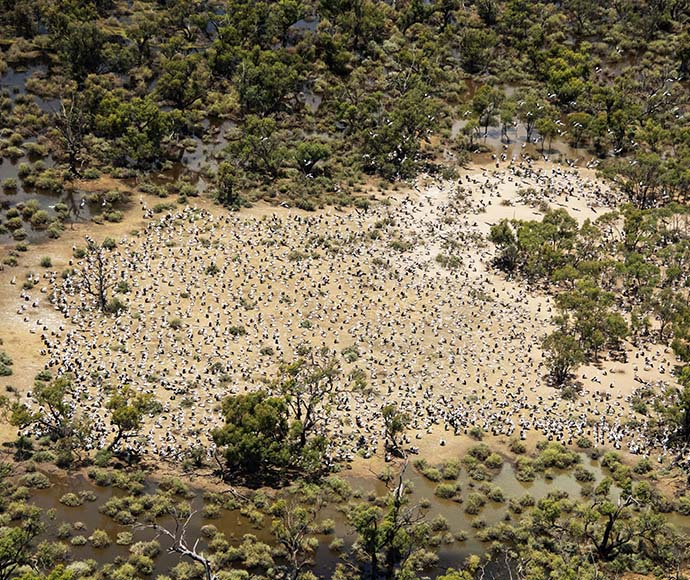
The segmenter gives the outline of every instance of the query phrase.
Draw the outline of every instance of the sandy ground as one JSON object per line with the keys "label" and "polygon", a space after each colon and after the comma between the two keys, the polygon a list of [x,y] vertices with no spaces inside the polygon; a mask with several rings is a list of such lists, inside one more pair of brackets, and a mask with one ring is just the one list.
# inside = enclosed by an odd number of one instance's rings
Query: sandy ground
{"label": "sandy ground", "polygon": [[[521,201],[518,191],[533,187],[554,207],[565,207],[580,221],[603,214],[616,197],[589,171],[542,164],[530,171],[503,163],[500,168],[470,167],[455,183],[421,179],[408,191],[366,213],[326,211],[311,213],[262,205],[232,215],[202,199],[191,200],[190,207],[164,219],[145,210],[161,200],[135,195],[125,223],[95,227],[79,223],[59,240],[30,248],[17,267],[0,271],[0,311],[4,348],[14,360],[14,374],[0,382],[17,388],[26,401],[36,372],[47,366],[54,373],[72,371],[80,394],[79,411],[88,415],[98,430],[91,447],[106,445],[113,433],[103,407],[111,391],[127,383],[139,391],[153,393],[164,405],[164,414],[149,421],[142,439],[135,443],[152,458],[175,458],[192,445],[210,449],[209,431],[221,421],[216,405],[224,395],[254,389],[273,376],[280,359],[291,360],[302,343],[331,348],[343,364],[343,381],[355,368],[364,372],[373,394],[344,396],[329,427],[339,442],[340,457],[382,455],[380,408],[393,400],[414,418],[407,446],[434,460],[455,457],[472,442],[465,432],[474,425],[484,428],[500,447],[516,436],[532,442],[545,437],[569,443],[584,434],[601,444],[636,453],[648,451],[642,433],[624,426],[631,413],[626,397],[644,381],[664,380],[674,360],[663,346],[647,347],[642,354],[630,351],[627,363],[605,361],[598,367],[580,368],[583,396],[575,402],[565,402],[545,384],[540,339],[548,331],[552,305],[547,297],[520,282],[508,281],[489,268],[495,249],[481,238],[502,218],[539,219],[541,213]],[[105,317],[94,311],[91,298],[53,274],[76,262],[70,256],[87,231],[100,240],[110,235],[120,241],[113,255],[114,276],[129,282],[128,310],[119,317]],[[461,266],[448,270],[436,261],[439,253],[460,257]],[[42,278],[34,288],[23,293],[21,283],[31,271]],[[341,351],[355,346],[358,359],[347,363]],[[51,256],[54,267],[43,270],[38,264],[42,256]],[[247,334],[234,336],[229,329],[242,325]],[[5,424],[0,435],[9,439],[15,432]],[[168,323],[177,317],[183,324],[177,331]],[[206,273],[212,263],[220,269],[216,275]]]}

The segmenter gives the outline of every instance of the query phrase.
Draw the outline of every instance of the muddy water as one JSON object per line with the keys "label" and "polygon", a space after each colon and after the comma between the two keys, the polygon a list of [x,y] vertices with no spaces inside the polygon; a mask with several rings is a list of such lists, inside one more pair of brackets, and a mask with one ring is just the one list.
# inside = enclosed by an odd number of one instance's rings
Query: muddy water
{"label": "muddy water", "polygon": [[[488,502],[478,516],[466,515],[462,504],[436,497],[434,491],[437,484],[426,479],[409,465],[404,476],[411,482],[413,490],[409,497],[410,504],[414,505],[427,498],[431,504],[428,513],[428,520],[440,515],[448,521],[451,533],[465,532],[468,540],[438,547],[439,564],[433,569],[426,572],[431,576],[436,576],[450,566],[457,566],[470,554],[483,554],[487,546],[477,538],[472,524],[478,518],[490,526],[505,520],[508,514],[507,500],[512,497],[517,498],[529,494],[537,500],[554,491],[565,491],[574,499],[580,498],[581,486],[574,478],[571,471],[553,470],[553,478],[548,480],[540,476],[533,482],[521,482],[516,479],[514,467],[506,462],[491,482],[502,489],[506,498],[506,503]],[[89,545],[70,548],[73,560],[93,558],[100,562],[112,561],[117,557],[128,557],[129,547],[117,545],[114,541],[118,533],[132,530],[131,526],[120,525],[99,512],[99,507],[115,496],[126,496],[127,492],[109,487],[97,487],[82,475],[53,480],[54,484],[50,489],[34,491],[33,500],[42,507],[56,509],[56,518],[52,530],[53,536],[60,523],[84,523],[85,529],[72,532],[87,537],[96,529],[106,530],[113,540],[113,544],[106,548],[96,549]],[[218,519],[204,519],[200,514],[203,492],[197,491],[190,501],[193,510],[199,510],[192,520],[188,537],[197,538],[202,525],[213,524],[232,545],[240,545],[244,534],[254,534],[260,541],[271,543],[270,516],[265,516],[261,525],[255,526],[237,510],[222,511]],[[314,557],[314,571],[321,576],[329,576],[338,561],[337,555],[328,547],[335,537],[344,540],[346,552],[355,540],[355,536],[347,522],[342,506],[331,504],[322,509],[318,516],[322,520],[329,518],[335,522],[335,530],[333,534],[319,536],[319,544]],[[355,490],[360,490],[363,502],[372,492],[379,496],[386,494],[386,485],[372,477],[358,477],[341,474]],[[98,496],[95,502],[87,502],[79,507],[68,507],[58,502],[64,493],[90,490]],[[168,544],[166,538],[158,538],[163,550],[156,560],[156,573],[165,573],[179,561],[179,557],[165,553]],[[596,484],[608,474],[599,464],[583,453],[581,465],[594,473]],[[690,518],[675,514],[667,514],[667,520],[683,531],[690,532]],[[481,484],[470,481],[464,468],[459,479],[464,497]],[[141,528],[135,532],[134,541],[155,539],[155,531]],[[156,489],[150,484],[145,491],[150,494]],[[614,487],[612,493],[614,499],[621,490]],[[513,522],[521,516],[512,515]],[[202,540],[201,549],[206,547]]]}
{"label": "muddy water", "polygon": [[[482,136],[476,140],[477,146],[489,150],[488,154],[479,155],[478,162],[490,162],[490,155],[500,156],[504,154],[509,158],[519,158],[522,154],[527,154],[536,159],[546,156],[553,159],[559,159],[575,166],[585,166],[594,160],[593,154],[586,149],[573,147],[563,140],[553,139],[549,147],[547,142],[542,150],[538,132],[534,130],[532,136],[532,141],[528,143],[526,139],[526,130],[521,124],[508,130],[508,143],[502,137],[500,127],[490,127],[485,137],[482,129]],[[451,124],[450,139],[456,139],[468,121],[464,119],[454,119]]]}
{"label": "muddy water", "polygon": [[[27,95],[26,83],[32,76],[38,76],[42,77],[48,75],[48,67],[45,65],[34,65],[24,68],[8,68],[4,74],[0,77],[0,90],[6,90],[12,101],[15,102],[17,95]],[[37,95],[33,95],[34,100],[40,109],[45,112],[53,112],[57,111],[60,105],[59,99],[53,98],[44,98]]]}
{"label": "muddy water", "polygon": [[[16,159],[0,158],[0,182],[6,179],[16,179],[17,187],[16,191],[7,191],[0,189],[0,209],[4,210],[26,201],[34,199],[39,203],[40,207],[52,215],[54,206],[61,201],[71,208],[73,219],[84,219],[89,217],[89,207],[80,207],[81,196],[73,192],[54,193],[28,186],[19,176],[20,168],[23,164],[30,164],[41,161],[46,168],[51,168],[55,166],[55,160],[49,155],[45,157],[28,154]],[[43,76],[49,74],[47,65],[38,64],[23,68],[9,68],[0,78],[0,90],[5,92],[14,104],[18,96],[29,94],[26,85],[28,80],[35,76]],[[34,101],[43,112],[50,113],[57,111],[60,103],[59,99],[46,99],[35,95],[31,95]],[[32,241],[43,239],[46,234],[41,230],[35,230],[27,223],[23,225],[28,235],[27,240]],[[12,240],[11,233],[0,234],[0,242],[8,242]],[[24,142],[28,143],[36,140],[32,137]]]}

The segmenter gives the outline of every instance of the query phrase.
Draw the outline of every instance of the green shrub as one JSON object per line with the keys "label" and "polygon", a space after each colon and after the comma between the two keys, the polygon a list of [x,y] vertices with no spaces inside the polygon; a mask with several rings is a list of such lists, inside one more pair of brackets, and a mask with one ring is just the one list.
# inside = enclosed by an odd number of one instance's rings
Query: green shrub
{"label": "green shrub", "polygon": [[574,475],[575,479],[579,482],[592,482],[596,479],[594,473],[578,465],[574,471]]}
{"label": "green shrub", "polygon": [[651,463],[648,458],[642,458],[635,466],[632,470],[636,473],[642,475],[649,473],[653,468]]}
{"label": "green shrub", "polygon": [[486,459],[484,463],[488,467],[492,469],[497,469],[503,466],[503,458],[499,454],[495,453],[491,453]]}
{"label": "green shrub", "polygon": [[83,501],[77,494],[69,492],[60,497],[59,502],[69,507],[77,507],[82,505]]}
{"label": "green shrub", "polygon": [[105,311],[112,314],[118,314],[123,311],[127,309],[128,305],[115,295],[114,297],[110,299],[106,305]]}
{"label": "green shrub", "polygon": [[537,459],[537,467],[541,469],[554,467],[560,469],[565,469],[570,467],[580,461],[580,456],[576,453],[568,450],[561,444],[557,442],[548,442],[542,449]]}
{"label": "green shrub", "polygon": [[436,496],[445,499],[452,499],[456,497],[460,490],[459,484],[447,483],[439,483],[436,487],[434,493]]}
{"label": "green shrub", "polygon": [[37,472],[28,473],[23,476],[20,480],[22,484],[30,488],[39,489],[44,489],[50,487],[51,485],[49,478],[44,474],[40,472],[36,471]]}
{"label": "green shrub", "polygon": [[468,432],[469,436],[475,439],[476,440],[480,441],[483,439],[484,433],[483,429],[481,427],[477,426],[473,426]]}
{"label": "green shrub", "polygon": [[483,443],[473,446],[468,450],[468,454],[473,457],[479,461],[483,462],[491,455],[491,451],[487,445]]}
{"label": "green shrub", "polygon": [[461,468],[460,466],[460,462],[456,460],[450,460],[441,465],[441,472],[443,479],[448,480],[455,480],[459,477]]}
{"label": "green shrub", "polygon": [[31,215],[30,221],[32,226],[37,229],[45,228],[49,222],[50,218],[49,214],[44,210],[39,210]]}
{"label": "green shrub", "polygon": [[122,211],[117,210],[113,210],[105,213],[104,216],[105,220],[112,223],[118,223],[123,221],[124,215]]}
{"label": "green shrub", "polygon": [[112,473],[108,470],[102,469],[98,467],[93,467],[88,472],[88,476],[94,481],[97,486],[106,487],[110,486],[113,482],[113,478]]}
{"label": "green shrub", "polygon": [[516,467],[515,476],[518,481],[527,482],[535,480],[536,476],[534,465],[534,462],[530,459],[526,457],[519,457],[516,462]]}
{"label": "green shrub", "polygon": [[18,184],[16,178],[5,178],[2,182],[2,188],[4,192],[8,194],[15,193],[18,188]]}
{"label": "green shrub", "polygon": [[88,539],[94,548],[104,548],[109,546],[112,542],[111,538],[105,530],[96,529]]}
{"label": "green shrub", "polygon": [[465,512],[471,515],[476,515],[480,513],[486,503],[486,498],[482,495],[478,493],[474,492],[468,495],[465,502],[464,507]]}
{"label": "green shrub", "polygon": [[22,226],[22,219],[19,217],[10,217],[4,225],[8,230],[13,231],[20,229]]}
{"label": "green shrub", "polygon": [[483,492],[489,500],[497,503],[501,503],[505,502],[505,496],[503,490],[499,487],[495,485],[485,484],[481,487]]}

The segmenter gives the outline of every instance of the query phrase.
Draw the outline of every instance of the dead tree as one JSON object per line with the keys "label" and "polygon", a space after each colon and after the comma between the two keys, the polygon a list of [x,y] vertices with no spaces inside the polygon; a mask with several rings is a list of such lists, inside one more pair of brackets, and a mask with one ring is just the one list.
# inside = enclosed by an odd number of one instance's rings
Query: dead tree
{"label": "dead tree", "polygon": [[80,176],[79,169],[83,162],[81,155],[84,145],[84,141],[88,132],[89,124],[88,118],[78,101],[75,93],[66,105],[64,99],[61,104],[61,110],[55,114],[54,120],[54,124],[60,143],[68,162],[69,170],[72,175]]}
{"label": "dead tree", "polygon": [[116,283],[116,277],[114,273],[111,261],[106,254],[107,250],[103,243],[99,244],[94,240],[88,236],[86,236],[87,245],[86,252],[82,266],[78,271],[80,287],[85,292],[94,298],[99,308],[102,312],[106,312],[108,301],[108,292]]}
{"label": "dead tree", "polygon": [[161,536],[166,536],[173,542],[166,551],[169,553],[175,553],[199,563],[203,566],[205,580],[217,580],[218,576],[214,573],[212,564],[208,557],[198,550],[199,539],[198,537],[190,547],[187,537],[188,527],[193,517],[198,511],[192,511],[185,517],[175,508],[170,508],[169,515],[174,519],[174,529],[168,529],[154,520],[151,524],[138,523],[134,525],[134,529],[154,529],[157,533],[156,539]]}

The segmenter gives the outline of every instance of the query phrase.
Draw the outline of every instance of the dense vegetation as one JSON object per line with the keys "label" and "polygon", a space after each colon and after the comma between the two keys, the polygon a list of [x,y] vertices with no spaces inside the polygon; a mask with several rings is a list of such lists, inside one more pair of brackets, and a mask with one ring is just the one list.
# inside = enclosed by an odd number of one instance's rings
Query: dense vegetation
{"label": "dense vegetation", "polygon": [[[30,66],[30,76],[2,96],[2,156],[22,160],[18,176],[5,179],[3,191],[62,191],[74,177],[93,178],[103,172],[123,176],[162,170],[191,155],[222,203],[231,206],[260,195],[314,207],[321,202],[351,203],[364,173],[394,179],[442,169],[444,151],[477,150],[492,126],[504,141],[526,138],[551,147],[554,138],[611,159],[606,168],[640,208],[686,194],[690,177],[690,132],[687,115],[690,38],[687,1],[622,1],[611,4],[568,0],[562,3],[490,0],[322,1],[187,0],[120,2],[113,0],[24,2],[5,0],[0,8],[0,25],[5,43],[0,59],[0,70],[14,72]],[[20,240],[25,234],[22,216],[35,228],[51,228],[51,235],[59,235],[60,223],[75,211],[64,203],[51,212],[34,207],[8,217],[5,226]],[[142,182],[150,192],[196,195],[190,173],[168,172],[168,183]],[[99,198],[102,219],[119,219],[113,200]],[[451,139],[450,126],[459,121],[460,133]]]}
{"label": "dense vegetation", "polygon": [[[639,390],[635,410],[644,415],[660,414],[654,428],[658,428],[662,439],[669,434],[680,436],[684,442],[690,435],[690,354],[688,346],[690,334],[690,310],[688,306],[689,250],[688,207],[672,203],[656,209],[639,209],[629,204],[581,225],[563,209],[548,210],[541,221],[504,220],[492,227],[490,237],[499,250],[495,264],[512,275],[518,275],[549,290],[555,297],[556,311],[552,319],[556,329],[545,337],[543,344],[551,377],[556,385],[563,386],[569,384],[577,367],[584,362],[597,362],[603,353],[611,357],[625,357],[623,341],[628,340],[636,346],[659,343],[671,346],[681,363],[678,367],[665,369],[669,375],[676,373],[678,388],[672,385],[661,394],[648,386]],[[564,392],[575,395],[570,386]]]}

